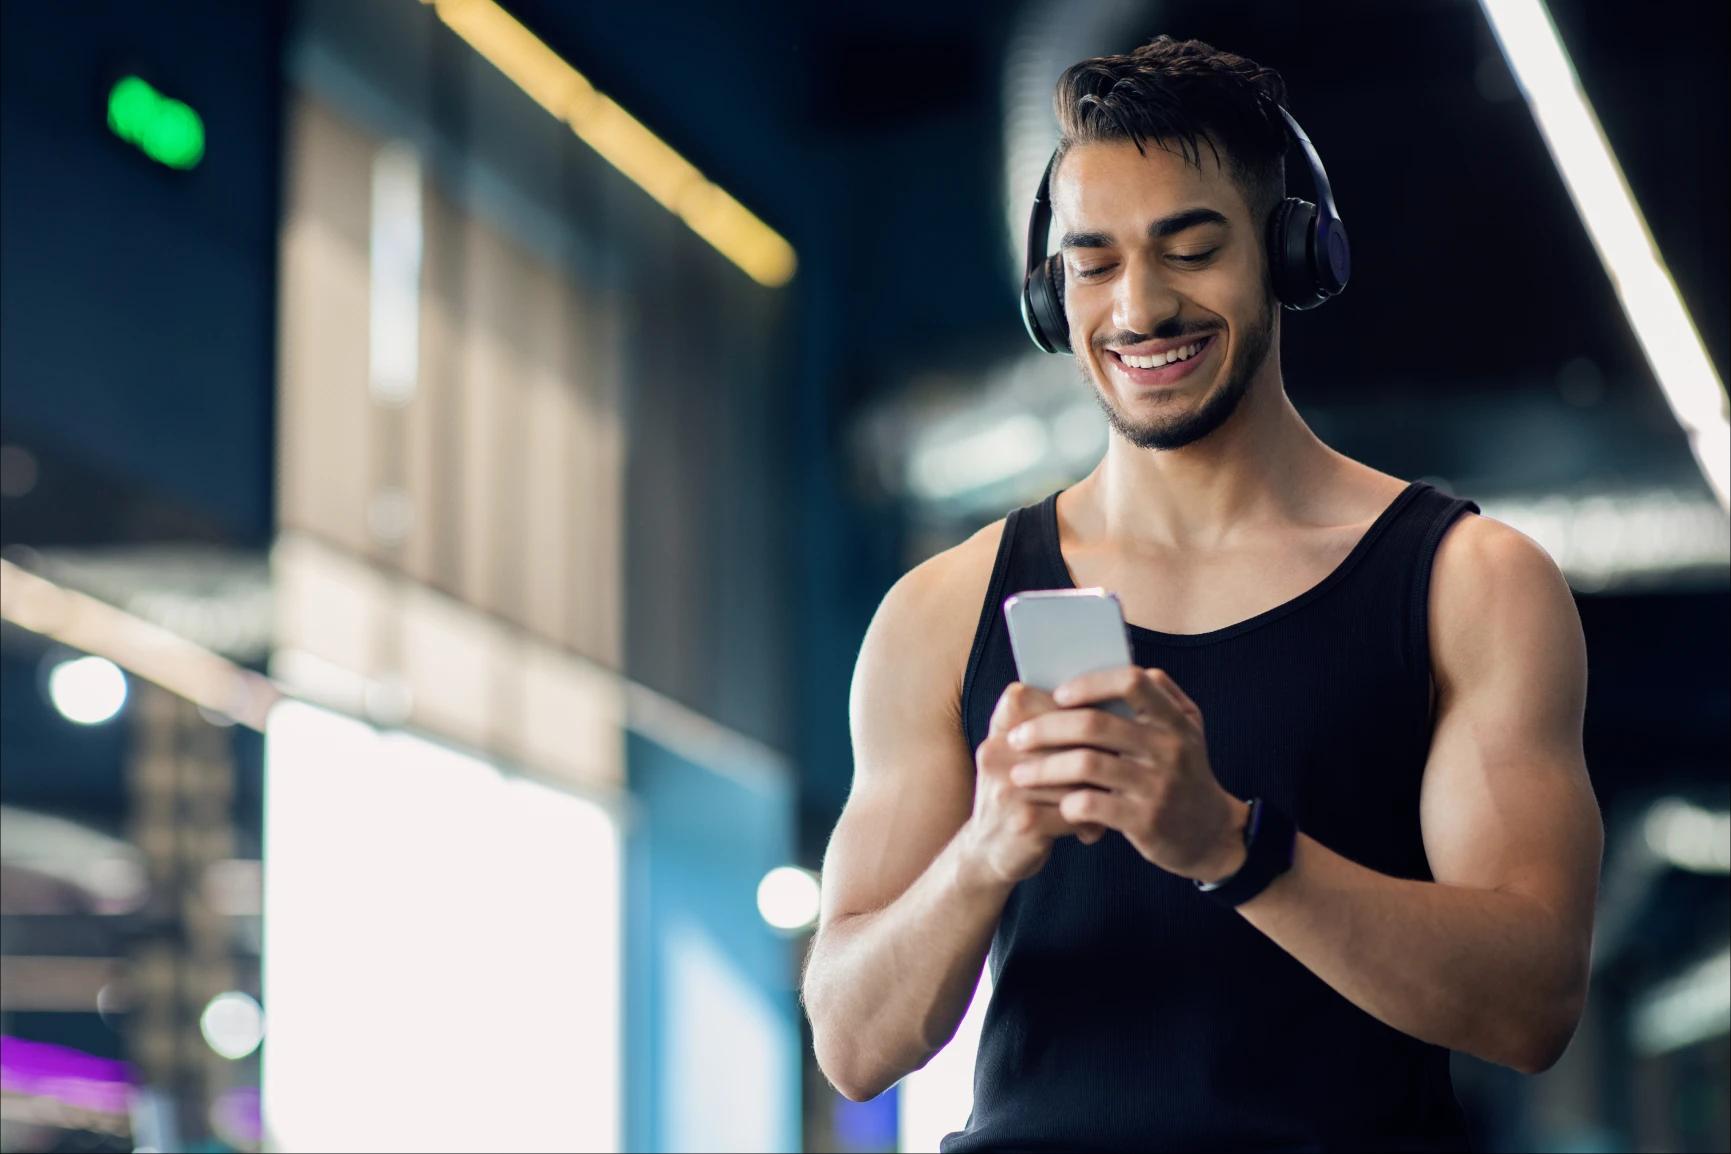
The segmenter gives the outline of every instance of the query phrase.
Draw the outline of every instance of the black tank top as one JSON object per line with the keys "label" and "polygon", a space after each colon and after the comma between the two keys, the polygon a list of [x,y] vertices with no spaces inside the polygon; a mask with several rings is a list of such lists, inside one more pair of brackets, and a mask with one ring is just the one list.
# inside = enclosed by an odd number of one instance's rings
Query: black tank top
{"label": "black tank top", "polygon": [[[940,1150],[1465,1150],[1469,1145],[1464,1116],[1452,1090],[1448,1050],[1402,1033],[1351,1004],[1243,918],[1141,857],[1122,836],[1111,832],[1093,847],[1061,838],[1042,870],[1013,889],[988,954],[994,986],[977,1054],[973,1109],[965,1130],[945,1137]],[[1296,598],[1231,626],[1188,636],[1131,627],[1134,661],[1168,671],[1204,712],[1209,759],[1220,784],[1241,800],[1263,795],[1284,807],[1304,833],[1352,860],[1394,877],[1432,880],[1421,839],[1418,792],[1431,734],[1427,598],[1432,559],[1443,531],[1473,504],[1414,481],[1387,507],[1333,573]],[[996,700],[1016,674],[1000,605],[1018,591],[1074,587],[1060,551],[1054,495],[1007,518],[964,682],[963,724],[971,748],[983,741]]]}

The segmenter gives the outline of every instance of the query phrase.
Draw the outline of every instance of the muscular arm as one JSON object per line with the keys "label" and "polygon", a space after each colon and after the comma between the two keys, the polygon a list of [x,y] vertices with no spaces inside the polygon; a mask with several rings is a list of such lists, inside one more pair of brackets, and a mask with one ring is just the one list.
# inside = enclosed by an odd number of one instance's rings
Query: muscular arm
{"label": "muscular arm", "polygon": [[1531,1074],[1548,1069],[1564,1052],[1584,1008],[1603,830],[1581,749],[1587,663],[1578,617],[1567,586],[1546,554],[1525,537],[1487,518],[1466,517],[1446,534],[1433,569],[1430,621],[1439,708],[1421,793],[1421,825],[1435,882],[1396,879],[1365,868],[1300,834],[1292,869],[1239,910],[1246,918],[1354,1004],[1405,1033]]}
{"label": "muscular arm", "polygon": [[957,838],[973,806],[975,770],[959,721],[960,685],[998,539],[995,528],[909,573],[885,598],[862,644],[849,703],[855,760],[853,789],[825,855],[821,920],[809,958],[802,990],[820,1066],[840,1091],[856,1101],[874,1096],[930,1059],[953,1035],[968,1007],[1009,888],[970,867]]}

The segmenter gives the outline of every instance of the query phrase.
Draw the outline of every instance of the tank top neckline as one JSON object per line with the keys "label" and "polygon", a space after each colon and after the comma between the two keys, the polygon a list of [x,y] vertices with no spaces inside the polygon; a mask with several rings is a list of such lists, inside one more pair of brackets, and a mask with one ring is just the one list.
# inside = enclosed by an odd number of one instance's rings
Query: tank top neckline
{"label": "tank top neckline", "polygon": [[[1415,480],[1410,482],[1380,513],[1341,562],[1317,583],[1287,601],[1230,625],[1198,633],[1175,634],[1126,623],[1131,636],[1166,646],[1201,646],[1228,640],[1268,624],[1313,602],[1346,577],[1400,512],[1422,489],[1430,487],[1426,482]],[[1077,589],[1074,578],[1062,554],[1055,500],[1066,490],[1060,489],[1048,496],[1038,508],[1038,556],[1054,589]]]}

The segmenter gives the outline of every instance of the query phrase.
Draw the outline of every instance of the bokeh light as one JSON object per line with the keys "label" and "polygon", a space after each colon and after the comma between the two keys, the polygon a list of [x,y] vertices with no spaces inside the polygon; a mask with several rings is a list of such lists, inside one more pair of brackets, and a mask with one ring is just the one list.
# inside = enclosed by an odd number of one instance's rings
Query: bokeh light
{"label": "bokeh light", "polygon": [[769,871],[760,882],[757,892],[758,909],[766,922],[774,928],[791,931],[805,928],[815,923],[819,910],[820,888],[818,877],[810,871],[793,866],[780,866]]}
{"label": "bokeh light", "polygon": [[239,1060],[257,1049],[263,1038],[264,1022],[262,1010],[258,1002],[244,992],[226,991],[211,999],[200,1018],[200,1028],[205,1040],[215,1052],[226,1058]]}
{"label": "bokeh light", "polygon": [[57,710],[69,720],[82,725],[95,725],[109,721],[122,709],[127,698],[127,683],[124,673],[112,662],[102,657],[86,656],[64,661],[54,667],[49,676],[49,695]]}

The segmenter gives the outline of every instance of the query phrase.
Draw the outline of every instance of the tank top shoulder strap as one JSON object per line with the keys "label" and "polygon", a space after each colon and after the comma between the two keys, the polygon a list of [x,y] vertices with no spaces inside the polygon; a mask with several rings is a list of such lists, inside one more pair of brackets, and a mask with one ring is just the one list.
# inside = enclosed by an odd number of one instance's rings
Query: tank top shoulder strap
{"label": "tank top shoulder strap", "polygon": [[1423,481],[1411,482],[1404,506],[1387,525],[1382,546],[1365,557],[1366,567],[1360,575],[1399,593],[1403,650],[1412,671],[1429,677],[1428,603],[1434,557],[1445,532],[1464,512],[1480,513],[1480,506],[1470,499],[1454,497]]}
{"label": "tank top shoulder strap", "polygon": [[985,738],[991,708],[980,709],[976,697],[988,693],[994,705],[998,694],[1015,676],[1001,609],[1004,601],[1014,593],[1041,587],[1038,529],[1040,504],[1014,509],[1006,517],[987,590],[981,609],[962,685],[961,706],[962,727],[971,749]]}

